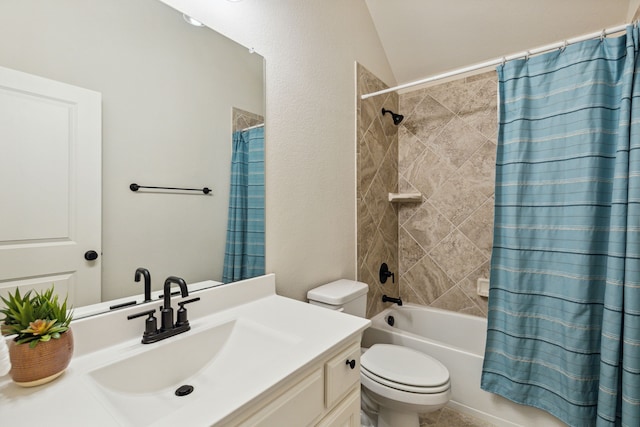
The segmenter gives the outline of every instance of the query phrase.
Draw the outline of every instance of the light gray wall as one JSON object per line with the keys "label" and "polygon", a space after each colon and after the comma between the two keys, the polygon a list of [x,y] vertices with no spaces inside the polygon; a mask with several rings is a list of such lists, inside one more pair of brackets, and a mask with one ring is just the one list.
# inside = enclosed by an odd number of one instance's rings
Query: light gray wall
{"label": "light gray wall", "polygon": [[[0,2],[0,65],[101,92],[103,99],[103,300],[141,292],[141,285],[133,282],[134,270],[140,266],[149,267],[156,290],[167,275],[181,276],[190,281],[221,278],[226,226],[231,140],[231,110],[235,106],[264,116],[263,63],[261,57],[207,29],[187,25],[179,12],[156,0],[24,0]],[[213,188],[213,196],[133,193],[127,188],[132,181],[142,185]]]}

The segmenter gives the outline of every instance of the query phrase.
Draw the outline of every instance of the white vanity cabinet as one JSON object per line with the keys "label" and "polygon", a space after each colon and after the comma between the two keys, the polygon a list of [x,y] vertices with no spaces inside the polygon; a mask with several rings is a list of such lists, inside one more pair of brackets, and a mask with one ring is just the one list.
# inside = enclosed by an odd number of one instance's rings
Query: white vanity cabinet
{"label": "white vanity cabinet", "polygon": [[243,411],[238,415],[220,425],[224,426],[261,427],[298,427],[307,426],[330,427],[356,427],[360,425],[360,337],[334,351],[329,352],[315,364],[277,386],[270,396]]}
{"label": "white vanity cabinet", "polygon": [[[74,357],[65,374],[51,383],[31,389],[23,389],[15,385],[7,375],[0,378],[0,425],[20,425],[26,413],[43,401],[59,409],[47,415],[47,424],[54,427],[70,426],[68,414],[73,413],[73,426],[111,427],[238,426],[288,427],[322,426],[355,427],[360,424],[360,343],[363,331],[371,324],[369,320],[328,310],[276,295],[274,275],[269,275],[198,291],[200,301],[189,308],[190,331],[150,345],[140,344],[144,324],[127,319],[144,308],[137,306],[74,320]],[[186,396],[176,396],[175,389],[183,385],[191,385],[196,391]],[[158,310],[162,300],[145,304],[144,309]]]}

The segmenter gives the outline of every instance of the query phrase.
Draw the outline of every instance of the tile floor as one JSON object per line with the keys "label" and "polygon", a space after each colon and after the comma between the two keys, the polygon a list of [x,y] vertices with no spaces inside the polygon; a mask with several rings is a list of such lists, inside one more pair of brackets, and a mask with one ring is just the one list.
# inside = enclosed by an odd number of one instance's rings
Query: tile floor
{"label": "tile floor", "polygon": [[495,425],[488,422],[474,418],[466,414],[458,412],[447,407],[434,412],[420,416],[420,427],[491,427]]}

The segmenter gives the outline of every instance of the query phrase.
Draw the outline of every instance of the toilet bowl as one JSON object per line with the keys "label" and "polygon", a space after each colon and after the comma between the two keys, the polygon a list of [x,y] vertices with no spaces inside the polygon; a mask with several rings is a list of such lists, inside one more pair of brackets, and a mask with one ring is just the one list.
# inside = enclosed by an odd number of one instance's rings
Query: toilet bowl
{"label": "toilet bowl", "polygon": [[378,427],[419,427],[419,414],[437,410],[446,405],[450,397],[450,384],[448,370],[437,360],[416,350],[401,346],[385,344],[375,344],[361,356],[361,376],[362,392],[367,400],[369,409],[372,401],[378,405]]}
{"label": "toilet bowl", "polygon": [[[401,346],[386,344],[375,344],[365,351],[361,358],[362,410],[372,415],[377,414],[377,427],[420,427],[418,414],[434,411],[445,406],[450,397],[450,386],[448,369],[437,360],[416,350]],[[307,294],[308,303],[365,318],[368,287],[365,283],[349,280],[341,279],[310,290]]]}

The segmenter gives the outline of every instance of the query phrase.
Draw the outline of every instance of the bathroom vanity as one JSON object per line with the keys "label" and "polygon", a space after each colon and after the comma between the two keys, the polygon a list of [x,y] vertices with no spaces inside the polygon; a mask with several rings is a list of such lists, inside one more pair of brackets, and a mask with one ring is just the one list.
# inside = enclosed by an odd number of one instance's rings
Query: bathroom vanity
{"label": "bathroom vanity", "polygon": [[[47,425],[138,426],[285,426],[289,425],[358,426],[360,421],[360,341],[362,333],[370,324],[369,320],[331,311],[275,295],[275,276],[269,275],[190,293],[189,298],[200,297],[199,301],[187,305],[191,330],[152,344],[141,344],[146,317],[127,320],[128,316],[159,307],[161,302],[153,302],[76,320],[72,324],[75,341],[74,357],[66,372],[58,379],[46,385],[27,389],[16,386],[8,376],[0,377],[0,419],[8,425],[20,425],[46,405]],[[174,297],[172,303],[175,308],[182,298]]]}

